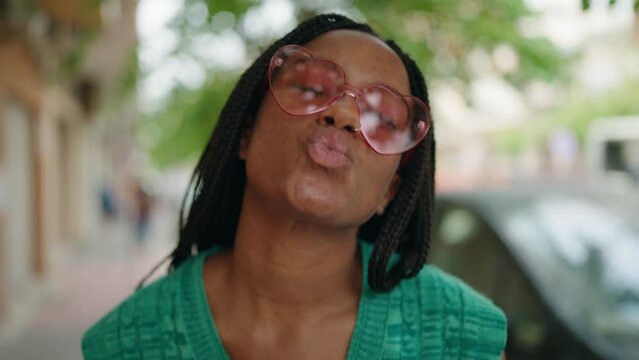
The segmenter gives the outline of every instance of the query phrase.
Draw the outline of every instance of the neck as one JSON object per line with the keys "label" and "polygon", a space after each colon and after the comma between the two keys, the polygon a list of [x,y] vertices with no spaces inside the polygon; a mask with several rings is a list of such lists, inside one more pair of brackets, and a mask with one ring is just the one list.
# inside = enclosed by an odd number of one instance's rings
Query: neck
{"label": "neck", "polygon": [[254,311],[265,315],[281,313],[278,309],[289,315],[293,312],[300,314],[338,312],[356,306],[361,286],[361,268],[357,252],[356,229],[327,230],[325,226],[319,226],[277,215],[283,212],[263,208],[252,193],[247,189],[244,200],[233,249],[229,257],[227,283],[232,294]]}

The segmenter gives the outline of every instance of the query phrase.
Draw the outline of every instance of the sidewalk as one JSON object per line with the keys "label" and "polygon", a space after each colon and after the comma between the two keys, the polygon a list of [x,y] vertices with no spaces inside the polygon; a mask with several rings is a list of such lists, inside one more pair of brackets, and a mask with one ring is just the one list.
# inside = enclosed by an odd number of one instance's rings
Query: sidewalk
{"label": "sidewalk", "polygon": [[[121,225],[114,225],[105,241],[94,242],[90,246],[61,248],[62,264],[55,267],[44,285],[44,294],[24,327],[4,345],[0,344],[0,360],[37,360],[42,359],[59,360],[71,360],[82,359],[81,350],[81,338],[84,331],[134,291],[139,280],[156,264],[169,253],[176,239],[171,239],[176,233],[172,225],[178,221],[165,212],[159,212],[155,218],[151,237],[145,247],[139,248]],[[155,278],[165,273],[166,265],[155,273]]]}

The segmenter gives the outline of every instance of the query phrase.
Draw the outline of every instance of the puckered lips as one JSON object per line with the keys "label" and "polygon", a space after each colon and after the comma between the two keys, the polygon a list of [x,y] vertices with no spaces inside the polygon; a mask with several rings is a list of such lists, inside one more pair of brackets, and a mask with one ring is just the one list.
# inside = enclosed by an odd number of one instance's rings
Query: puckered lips
{"label": "puckered lips", "polygon": [[332,127],[325,127],[323,128],[317,128],[311,135],[308,140],[307,147],[307,152],[312,161],[322,167],[329,169],[335,169],[347,166],[352,163],[352,151],[349,142],[349,138],[344,132]]}

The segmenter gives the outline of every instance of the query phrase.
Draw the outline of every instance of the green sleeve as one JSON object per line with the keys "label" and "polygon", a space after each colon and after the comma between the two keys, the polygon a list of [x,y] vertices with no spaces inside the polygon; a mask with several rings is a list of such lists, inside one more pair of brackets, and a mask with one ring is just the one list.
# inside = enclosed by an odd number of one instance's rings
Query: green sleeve
{"label": "green sleeve", "polygon": [[138,291],[120,304],[89,329],[84,335],[82,341],[82,352],[86,360],[137,359],[176,359],[187,358],[181,339],[185,338],[179,330],[180,319],[176,310],[176,302],[177,294],[176,290],[175,277],[170,275]]}
{"label": "green sleeve", "polygon": [[440,309],[443,343],[444,359],[500,359],[506,344],[507,328],[506,316],[503,311],[490,300],[457,278],[431,266],[432,273],[439,279],[437,288],[439,295],[435,300],[431,295],[423,294],[422,298],[428,298],[432,303],[427,307],[431,308],[436,307]]}

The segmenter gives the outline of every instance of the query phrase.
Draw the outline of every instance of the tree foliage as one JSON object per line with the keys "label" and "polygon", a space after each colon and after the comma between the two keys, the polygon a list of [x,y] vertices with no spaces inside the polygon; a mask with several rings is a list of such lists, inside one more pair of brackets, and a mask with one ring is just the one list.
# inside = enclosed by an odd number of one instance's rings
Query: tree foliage
{"label": "tree foliage", "polygon": [[175,89],[166,108],[157,114],[148,115],[139,123],[138,131],[146,135],[145,139],[146,145],[151,145],[149,150],[153,161],[158,165],[165,166],[195,159],[205,145],[216,121],[220,111],[231,91],[235,81],[235,77],[218,76],[211,79],[202,88],[195,90]]}
{"label": "tree foliage", "polygon": [[522,1],[496,0],[474,0],[452,1],[435,0],[427,1],[413,0],[397,2],[389,2],[373,0],[361,0],[354,3],[367,17],[369,22],[384,35],[394,39],[411,54],[417,58],[420,66],[429,79],[449,78],[453,76],[468,82],[474,77],[468,65],[468,57],[471,52],[479,49],[491,55],[497,46],[504,45],[511,46],[519,55],[520,67],[506,78],[517,85],[533,78],[548,80],[562,75],[562,57],[546,38],[524,38],[519,29],[520,20],[533,15]]}

